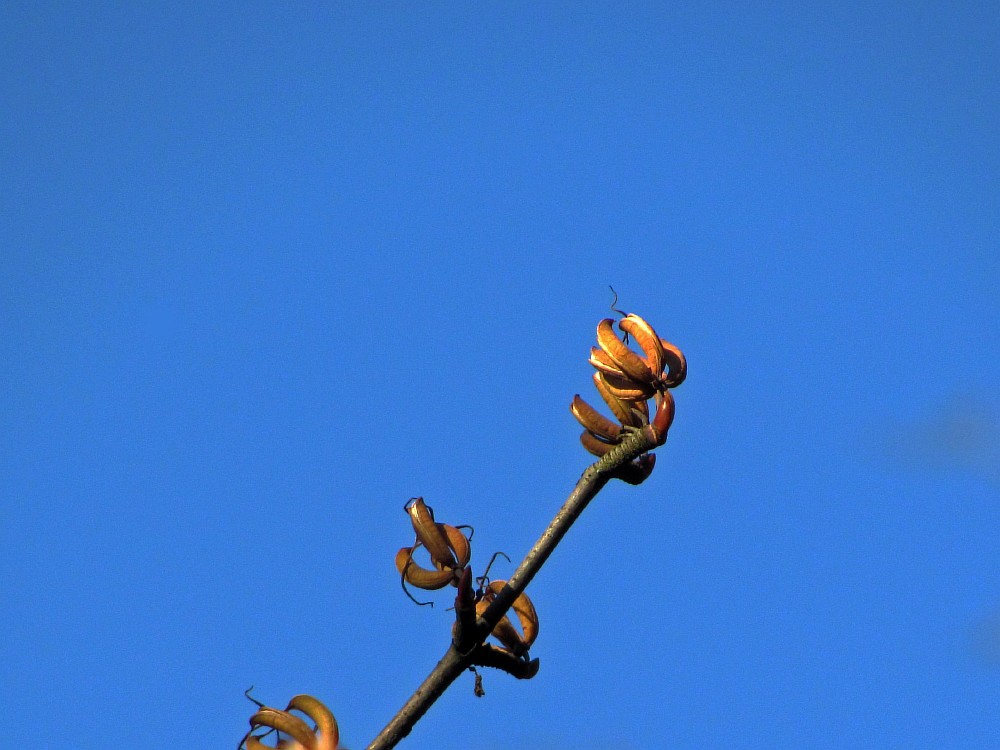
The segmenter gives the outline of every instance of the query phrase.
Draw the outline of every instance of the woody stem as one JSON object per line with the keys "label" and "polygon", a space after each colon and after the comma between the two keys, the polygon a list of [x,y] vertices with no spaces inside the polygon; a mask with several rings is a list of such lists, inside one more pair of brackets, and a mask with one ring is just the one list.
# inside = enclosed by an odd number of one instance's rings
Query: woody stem
{"label": "woody stem", "polygon": [[397,713],[368,746],[366,750],[390,750],[409,734],[415,724],[463,671],[477,662],[477,652],[493,629],[521,594],[592,499],[614,476],[615,471],[660,444],[651,430],[647,427],[630,433],[611,451],[585,470],[565,502],[503,588],[476,623],[472,633],[465,632],[468,628],[460,628],[456,640],[462,641],[462,651],[453,642],[438,663]]}

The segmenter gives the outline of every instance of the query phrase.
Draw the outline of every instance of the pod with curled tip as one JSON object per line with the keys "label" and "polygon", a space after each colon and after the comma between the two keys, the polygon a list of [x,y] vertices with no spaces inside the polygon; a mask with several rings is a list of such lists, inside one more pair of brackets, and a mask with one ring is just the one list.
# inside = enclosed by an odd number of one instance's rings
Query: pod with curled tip
{"label": "pod with curled tip", "polygon": [[646,365],[656,378],[660,378],[664,365],[664,351],[660,339],[653,328],[642,318],[635,314],[629,314],[620,320],[618,324],[620,329],[627,334],[632,336],[644,353]]}
{"label": "pod with curled tip", "polygon": [[396,553],[395,562],[398,571],[409,584],[427,590],[437,590],[453,582],[459,571],[467,565],[471,556],[471,549],[468,538],[458,528],[445,524],[438,524],[446,538],[450,549],[457,561],[456,567],[433,570],[422,567],[413,560],[413,552],[422,544],[418,541],[413,547],[403,547]]}
{"label": "pod with curled tip", "polygon": [[606,384],[602,373],[593,373],[593,379],[596,387],[599,393],[612,412],[622,425],[627,425],[637,427],[642,426],[641,418],[636,414],[628,402],[624,402],[612,393]]}
{"label": "pod with curled tip", "polygon": [[655,401],[656,405],[656,412],[650,426],[655,434],[660,445],[664,444],[675,414],[675,403],[671,393],[667,389],[657,393]]}
{"label": "pod with curled tip", "polygon": [[251,730],[244,739],[248,747],[252,750],[251,741],[256,740],[256,746],[265,747],[252,733],[257,727],[267,727],[288,734],[307,750],[317,750],[315,733],[302,719],[287,712],[267,707],[263,707],[250,718]]}
{"label": "pod with curled tip", "polygon": [[[529,597],[523,591],[515,600],[511,607],[518,619],[521,629],[520,633],[515,629],[509,618],[505,615],[494,629],[491,634],[503,643],[506,648],[519,657],[527,651],[537,638],[539,625],[537,613]],[[489,605],[506,585],[506,580],[497,580],[490,583],[482,599],[477,605],[477,614],[481,615]]]}
{"label": "pod with curled tip", "polygon": [[432,512],[421,497],[411,498],[405,507],[417,538],[428,551],[436,566],[442,569],[456,567],[456,559],[450,548],[447,536],[434,520]]}
{"label": "pod with curled tip", "polygon": [[618,336],[614,331],[613,327],[614,319],[606,318],[599,323],[597,330],[598,345],[622,371],[625,376],[639,384],[653,384],[657,379],[656,375],[652,372],[644,359],[630,349]]}
{"label": "pod with curled tip", "polygon": [[664,360],[667,373],[661,379],[666,387],[671,388],[680,385],[686,377],[687,368],[686,357],[680,349],[671,343],[663,339],[659,339],[664,351]]}
{"label": "pod with curled tip", "polygon": [[335,718],[326,705],[311,695],[300,694],[293,697],[286,708],[286,712],[298,710],[310,717],[316,724],[316,729],[319,733],[316,744],[315,750],[336,750],[339,746],[339,727]]}
{"label": "pod with curled tip", "polygon": [[594,435],[609,441],[615,441],[620,438],[621,426],[609,419],[592,407],[577,394],[571,404],[571,412],[584,428]]}
{"label": "pod with curled tip", "polygon": [[589,431],[586,430],[581,433],[580,438],[581,443],[588,452],[597,457],[602,457],[612,450],[616,444],[605,442],[601,440]]}
{"label": "pod with curled tip", "polygon": [[[537,638],[539,625],[537,613],[530,599],[523,591],[514,601],[512,608],[517,616],[522,629],[523,642],[529,648]],[[488,588],[494,595],[499,594],[506,584],[502,579],[491,582]]]}
{"label": "pod with curled tip", "polygon": [[402,548],[396,553],[395,562],[398,571],[406,582],[418,588],[426,590],[437,590],[445,587],[454,580],[455,573],[452,569],[438,570],[430,570],[422,567],[412,559],[412,555],[417,546]]}

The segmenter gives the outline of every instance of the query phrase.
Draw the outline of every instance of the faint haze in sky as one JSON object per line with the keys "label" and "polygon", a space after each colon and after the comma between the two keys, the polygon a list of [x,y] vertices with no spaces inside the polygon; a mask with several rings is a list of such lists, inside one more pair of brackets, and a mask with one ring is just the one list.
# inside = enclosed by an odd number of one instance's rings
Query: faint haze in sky
{"label": "faint haze in sky", "polygon": [[915,471],[952,471],[985,479],[1000,489],[1000,402],[979,393],[952,393],[917,413],[890,424],[886,431],[884,450],[892,465],[908,468]]}
{"label": "faint haze in sky", "polygon": [[[954,392],[922,411],[892,422],[885,432],[883,450],[890,466],[896,470],[903,469],[916,473],[935,473],[984,481],[1000,492],[1000,401],[978,392]],[[973,617],[968,629],[968,644],[972,655],[991,667],[1000,667],[1000,594],[993,605],[986,605],[985,613]],[[961,488],[956,485],[955,513],[962,513]]]}

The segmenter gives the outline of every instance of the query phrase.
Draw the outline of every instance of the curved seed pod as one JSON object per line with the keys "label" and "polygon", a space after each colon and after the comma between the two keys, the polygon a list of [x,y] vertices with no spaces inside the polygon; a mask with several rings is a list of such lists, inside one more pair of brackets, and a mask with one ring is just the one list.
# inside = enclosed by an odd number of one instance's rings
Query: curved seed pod
{"label": "curved seed pod", "polygon": [[305,694],[293,696],[285,711],[297,710],[302,712],[308,716],[315,722],[320,733],[316,746],[316,750],[337,750],[339,743],[339,728],[335,718],[328,708],[316,698]]}
{"label": "curved seed pod", "polygon": [[629,314],[619,321],[618,325],[621,330],[633,337],[646,356],[645,363],[655,377],[659,378],[664,366],[664,351],[660,339],[653,328],[640,316],[633,314]]}
{"label": "curved seed pod", "polygon": [[638,427],[642,426],[641,422],[628,406],[612,393],[607,386],[601,373],[594,373],[593,377],[596,388],[612,412],[622,425],[628,425]]}
{"label": "curved seed pod", "polygon": [[614,319],[606,318],[599,323],[597,330],[598,345],[603,349],[628,378],[642,384],[653,384],[657,379],[647,365],[646,361],[634,352],[618,337],[613,328]]}
{"label": "curved seed pod", "polygon": [[578,395],[575,395],[570,408],[573,415],[580,423],[584,427],[593,434],[608,441],[614,441],[618,440],[621,430],[620,426],[609,419],[592,407]]}
{"label": "curved seed pod", "polygon": [[[522,592],[515,600],[512,607],[516,614],[521,625],[525,647],[530,647],[537,638],[539,625],[536,611],[528,595]],[[498,594],[506,584],[506,581],[497,580],[490,583],[489,588],[494,594]]]}
{"label": "curved seed pod", "polygon": [[453,526],[446,524],[437,524],[448,541],[449,546],[457,561],[456,570],[463,568],[468,564],[471,557],[471,548],[469,540],[461,530]]}
{"label": "curved seed pod", "polygon": [[[520,656],[526,652],[534,642],[538,633],[538,618],[534,606],[526,594],[522,592],[515,600],[512,606],[521,626],[521,633],[514,627],[508,616],[504,616],[490,634],[495,637],[513,654]],[[477,604],[477,616],[481,615],[507,583],[505,580],[497,580],[490,583],[481,600]]]}
{"label": "curved seed pod", "polygon": [[467,565],[471,556],[471,549],[468,538],[458,528],[445,524],[436,524],[447,540],[450,552],[458,559],[455,567],[442,567],[435,562],[436,570],[424,568],[413,560],[413,552],[422,545],[419,541],[412,547],[403,547],[396,553],[395,562],[398,571],[409,584],[427,590],[437,590],[455,581],[459,571]]}
{"label": "curved seed pod", "polygon": [[[491,632],[491,635],[499,640],[508,650],[517,655],[522,653],[527,649],[524,645],[520,634],[514,627],[508,616],[504,615]],[[476,607],[477,617],[481,616],[495,597],[488,594],[479,601]]]}
{"label": "curved seed pod", "polygon": [[635,485],[641,484],[646,479],[650,476],[655,465],[655,454],[646,453],[619,469],[617,477],[628,484]]}
{"label": "curved seed pod", "polygon": [[634,402],[643,401],[652,397],[656,392],[655,385],[639,383],[631,379],[605,373],[602,373],[602,377],[609,390],[620,400]]}
{"label": "curved seed pod", "polygon": [[247,734],[240,746],[241,748],[245,742],[246,750],[299,750],[304,747],[299,743],[292,739],[283,739],[275,746],[268,745],[261,741],[263,736],[259,737],[252,734]]}
{"label": "curved seed pod", "polygon": [[241,748],[245,742],[246,750],[273,750],[275,749],[265,744],[256,736],[248,733],[241,744]]}
{"label": "curved seed pod", "polygon": [[604,442],[588,431],[581,432],[580,439],[581,443],[586,450],[594,456],[601,457],[605,455],[615,447],[615,444]]}
{"label": "curved seed pod", "polygon": [[314,732],[308,726],[305,721],[284,711],[266,707],[261,709],[251,717],[250,722],[252,728],[263,726],[279,730],[291,736],[307,750],[316,750],[316,740]]}
{"label": "curved seed pod", "polygon": [[597,347],[591,347],[591,355],[588,361],[599,371],[608,374],[623,377],[628,377],[603,350]]}
{"label": "curved seed pod", "polygon": [[652,422],[651,426],[658,440],[661,446],[666,440],[668,431],[674,418],[675,410],[675,403],[671,393],[666,390],[657,393],[656,399],[656,413]]}
{"label": "curved seed pod", "polygon": [[429,590],[438,590],[448,585],[454,579],[454,571],[450,569],[440,570],[430,570],[422,567],[412,559],[412,555],[417,546],[412,547],[403,547],[396,553],[395,562],[398,572],[402,575],[405,581],[418,588]]}
{"label": "curved seed pod", "polygon": [[[514,627],[508,616],[505,614],[489,634],[502,642],[507,650],[512,651],[519,647],[520,639],[520,635]],[[481,617],[495,597],[488,590],[476,605],[476,613],[477,617]]]}
{"label": "curved seed pod", "polygon": [[449,547],[447,537],[435,522],[432,514],[422,498],[418,497],[412,499],[405,507],[418,540],[425,546],[435,564],[442,568],[448,567],[452,568],[456,566],[456,561]]}
{"label": "curved seed pod", "polygon": [[[240,749],[242,749],[245,743],[246,750],[305,750],[305,746],[291,738],[286,738],[282,739],[274,746],[266,744],[262,741],[263,736],[248,734],[240,744]],[[321,750],[318,746],[316,750]],[[334,750],[339,750],[335,747]]]}
{"label": "curved seed pod", "polygon": [[671,388],[680,385],[686,377],[687,368],[686,359],[684,355],[679,348],[664,339],[660,339],[664,352],[664,361],[669,373],[662,379],[666,387]]}

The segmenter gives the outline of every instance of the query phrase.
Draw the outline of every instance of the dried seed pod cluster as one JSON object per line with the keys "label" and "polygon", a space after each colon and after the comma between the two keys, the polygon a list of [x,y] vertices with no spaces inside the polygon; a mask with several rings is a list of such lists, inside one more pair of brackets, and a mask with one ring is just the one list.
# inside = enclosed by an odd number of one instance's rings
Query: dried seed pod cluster
{"label": "dried seed pod cluster", "polygon": [[[395,564],[403,580],[418,588],[429,590],[436,590],[455,583],[472,556],[468,538],[457,527],[435,522],[432,511],[421,497],[410,499],[404,508],[408,513],[416,538],[413,546],[401,548],[396,555]],[[413,560],[413,554],[419,547],[424,547],[430,556],[434,569],[423,568]]]}
{"label": "dried seed pod cluster", "polygon": [[[240,742],[239,748],[249,750],[339,750],[339,729],[335,718],[326,706],[316,698],[308,695],[298,695],[292,698],[284,711],[263,706],[250,718],[250,729]],[[264,744],[263,740],[266,735],[276,730],[289,736],[272,746]],[[311,729],[307,722],[291,712],[297,710],[313,720],[315,726]],[[255,735],[254,732],[262,727],[267,729],[263,734]]]}
{"label": "dried seed pod cluster", "polygon": [[[604,456],[618,444],[630,430],[651,428],[659,446],[664,443],[674,416],[674,400],[669,390],[685,380],[687,365],[683,353],[674,345],[658,336],[654,329],[640,316],[630,313],[618,321],[619,329],[637,342],[644,356],[637,354],[614,331],[614,319],[602,319],[597,328],[598,347],[592,347],[589,361],[595,368],[594,381],[598,391],[617,421],[610,420],[576,394],[570,407],[573,414],[585,429],[581,436],[582,445],[595,456]],[[629,483],[639,484],[649,476],[655,464],[655,455],[644,454],[619,471],[618,477]],[[651,421],[648,402],[654,399],[655,413]]]}
{"label": "dried seed pod cluster", "polygon": [[[417,588],[432,590],[440,589],[450,584],[457,587],[471,557],[471,548],[469,540],[458,527],[435,521],[432,511],[421,497],[410,499],[404,507],[408,515],[415,534],[415,544],[400,549],[395,556],[396,567],[403,581]],[[503,645],[502,649],[517,657],[523,657],[538,635],[538,618],[534,606],[526,594],[521,593],[512,606],[520,627],[520,631],[505,615],[490,633]],[[483,584],[474,599],[476,618],[481,617],[507,582],[500,580],[488,582],[485,576],[480,580]],[[434,568],[424,568],[414,561],[412,554],[421,547],[426,548]]]}

